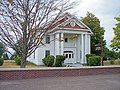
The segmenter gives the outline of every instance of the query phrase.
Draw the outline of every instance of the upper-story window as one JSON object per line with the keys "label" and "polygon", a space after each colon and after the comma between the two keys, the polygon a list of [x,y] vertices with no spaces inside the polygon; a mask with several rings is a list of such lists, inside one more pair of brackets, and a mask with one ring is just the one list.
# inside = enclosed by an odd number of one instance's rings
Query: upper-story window
{"label": "upper-story window", "polygon": [[64,38],[66,39],[63,41],[68,42],[68,38]]}
{"label": "upper-story window", "polygon": [[46,38],[46,44],[50,44],[50,35],[47,35]]}

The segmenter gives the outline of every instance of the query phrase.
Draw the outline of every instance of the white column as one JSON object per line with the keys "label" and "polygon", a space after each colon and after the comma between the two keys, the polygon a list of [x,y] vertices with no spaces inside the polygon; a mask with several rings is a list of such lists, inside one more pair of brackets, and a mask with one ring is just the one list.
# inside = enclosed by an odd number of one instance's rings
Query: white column
{"label": "white column", "polygon": [[84,62],[84,36],[85,35],[81,34],[81,54],[82,52],[81,60],[82,65]]}
{"label": "white column", "polygon": [[85,56],[84,60],[85,58],[84,63],[88,63],[86,61],[86,54],[89,54],[89,41],[88,36],[89,35],[85,34],[85,53],[84,58]]}
{"label": "white column", "polygon": [[91,51],[91,37],[92,36],[88,35],[88,52],[90,55]]}
{"label": "white column", "polygon": [[76,54],[76,62],[79,62],[80,64],[81,56],[81,35],[78,35],[77,43]]}
{"label": "white column", "polygon": [[61,55],[63,55],[64,49],[64,35],[65,34],[61,33]]}
{"label": "white column", "polygon": [[59,38],[59,34],[58,32],[55,36],[55,55],[60,55],[60,45]]}

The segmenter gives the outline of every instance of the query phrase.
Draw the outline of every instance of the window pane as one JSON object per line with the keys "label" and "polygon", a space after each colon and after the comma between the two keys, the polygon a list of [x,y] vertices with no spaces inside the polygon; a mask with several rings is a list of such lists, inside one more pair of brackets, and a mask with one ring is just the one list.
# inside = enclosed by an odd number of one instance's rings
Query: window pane
{"label": "window pane", "polygon": [[46,44],[49,44],[50,42],[50,36],[48,34],[46,37]]}
{"label": "window pane", "polygon": [[66,54],[65,57],[68,58],[68,54]]}
{"label": "window pane", "polygon": [[45,55],[46,58],[49,54],[50,56],[50,51],[48,50],[46,50]]}
{"label": "window pane", "polygon": [[35,51],[34,53],[34,60],[35,58]]}
{"label": "window pane", "polygon": [[65,42],[68,42],[68,38],[65,38]]}
{"label": "window pane", "polygon": [[71,54],[69,54],[69,58],[71,58]]}

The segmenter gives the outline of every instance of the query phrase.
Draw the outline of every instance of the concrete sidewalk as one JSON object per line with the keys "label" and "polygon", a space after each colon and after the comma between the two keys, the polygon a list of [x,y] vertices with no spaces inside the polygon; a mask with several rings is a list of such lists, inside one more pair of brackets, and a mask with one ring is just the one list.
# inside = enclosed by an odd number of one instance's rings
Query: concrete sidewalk
{"label": "concrete sidewalk", "polygon": [[54,77],[42,78],[32,79],[20,80],[16,80],[2,81],[1,79],[0,84],[0,90],[120,90],[120,74],[114,74],[112,75],[96,75],[86,76],[70,77]]}

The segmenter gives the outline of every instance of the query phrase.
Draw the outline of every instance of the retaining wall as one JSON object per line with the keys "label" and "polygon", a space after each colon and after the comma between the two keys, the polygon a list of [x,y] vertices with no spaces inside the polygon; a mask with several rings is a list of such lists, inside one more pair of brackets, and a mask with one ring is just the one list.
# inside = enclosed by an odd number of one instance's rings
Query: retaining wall
{"label": "retaining wall", "polygon": [[120,66],[107,66],[101,67],[103,66],[99,66],[97,67],[64,67],[54,68],[56,67],[50,68],[0,68],[0,80],[9,80],[24,79],[38,78],[45,77],[59,77],[74,76],[78,76],[91,75],[106,74],[120,74]]}

